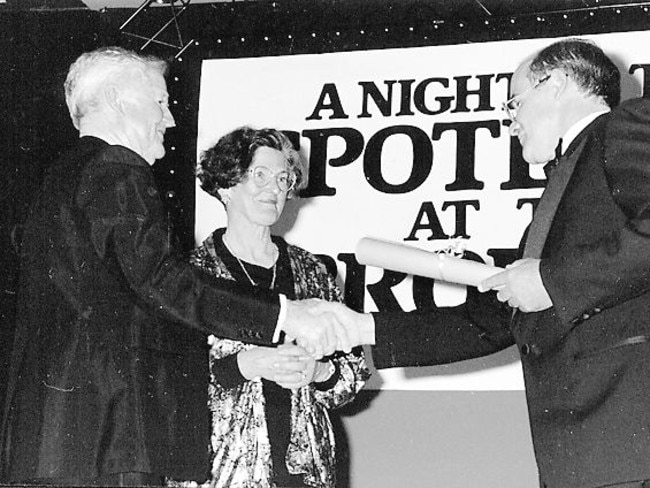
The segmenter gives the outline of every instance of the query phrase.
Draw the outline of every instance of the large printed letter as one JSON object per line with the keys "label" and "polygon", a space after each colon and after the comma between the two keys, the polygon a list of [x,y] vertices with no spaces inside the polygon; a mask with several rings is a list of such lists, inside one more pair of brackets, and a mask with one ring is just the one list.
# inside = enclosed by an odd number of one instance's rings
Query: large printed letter
{"label": "large printed letter", "polygon": [[[445,234],[437,215],[432,202],[423,202],[413,227],[409,236],[404,239],[406,241],[414,241],[419,239],[415,235],[418,231],[427,229],[431,231],[431,235],[426,240],[442,239],[450,237]],[[426,222],[423,221],[426,216]]]}
{"label": "large printed letter", "polygon": [[433,125],[432,136],[432,140],[440,140],[441,134],[449,130],[456,131],[457,135],[456,166],[456,180],[452,183],[445,185],[446,190],[451,191],[472,189],[479,190],[484,187],[484,183],[475,179],[475,159],[476,131],[479,129],[488,129],[493,138],[499,137],[500,133],[500,121],[496,120],[450,123],[438,123]]}
{"label": "large printed letter", "polygon": [[[320,111],[325,110],[330,110],[333,112],[329,119],[345,119],[349,118],[343,109],[339,95],[335,83],[327,83],[324,84],[318,101],[314,110],[311,115],[306,118],[306,120],[321,120]],[[324,102],[326,98],[329,98],[329,103]]]}
{"label": "large printed letter", "polygon": [[336,190],[326,185],[326,169],[328,161],[328,140],[332,137],[341,137],[345,143],[345,150],[339,157],[329,160],[329,164],[334,167],[347,165],[358,158],[363,151],[364,141],[363,135],[355,129],[349,128],[334,128],[330,129],[303,130],[302,135],[310,140],[311,146],[309,161],[309,180],[307,188],[301,191],[301,196],[305,197],[326,196],[336,195]]}
{"label": "large printed letter", "polygon": [[384,97],[375,83],[371,82],[360,81],[358,84],[362,87],[362,109],[359,118],[367,118],[372,116],[368,111],[368,98],[372,98],[376,107],[378,108],[383,116],[390,116],[392,111],[392,88],[395,82],[394,80],[386,80],[384,82],[387,87],[387,95]]}
{"label": "large printed letter", "polygon": [[[364,172],[369,184],[380,192],[392,194],[409,192],[420,186],[427,178],[431,170],[433,162],[433,152],[430,141],[425,132],[416,127],[403,125],[385,128],[379,131],[369,139],[364,156]],[[405,182],[398,184],[391,184],[384,179],[381,169],[382,157],[381,159],[383,145],[388,138],[394,135],[406,135],[411,141],[413,155],[412,160],[400,162],[411,166],[411,173]]]}

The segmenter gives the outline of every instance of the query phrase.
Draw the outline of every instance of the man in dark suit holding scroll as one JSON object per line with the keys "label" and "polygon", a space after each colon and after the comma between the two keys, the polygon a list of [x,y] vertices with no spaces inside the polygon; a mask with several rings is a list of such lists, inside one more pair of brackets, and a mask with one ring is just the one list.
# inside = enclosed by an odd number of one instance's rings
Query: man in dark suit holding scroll
{"label": "man in dark suit holding scroll", "polygon": [[[484,289],[497,289],[497,298],[517,309],[511,328],[522,357],[535,450],[542,487],[650,486],[650,323],[650,100],[632,100],[619,105],[619,74],[612,62],[592,43],[569,39],[546,48],[516,71],[511,83],[515,98],[507,106],[512,122],[510,130],[521,142],[524,159],[531,165],[553,160],[545,168],[549,179],[526,237],[522,258],[504,272],[483,282]],[[552,158],[557,146],[559,159]]]}
{"label": "man in dark suit holding scroll", "polygon": [[357,320],[362,337],[358,341],[373,344],[373,359],[377,368],[435,365],[485,355],[515,344],[520,350],[525,379],[529,413],[541,488],[650,487],[650,100],[638,99],[619,104],[620,90],[619,71],[603,51],[589,41],[570,39],[552,44],[518,67],[511,81],[512,98],[504,105],[512,122],[509,131],[519,139],[528,164],[544,164],[549,179],[523,244],[523,258],[481,284],[481,290],[496,290],[497,299],[515,310],[506,314],[491,302],[494,292],[482,294],[470,287],[466,304],[433,312],[384,313],[357,315],[347,311],[348,321]]}

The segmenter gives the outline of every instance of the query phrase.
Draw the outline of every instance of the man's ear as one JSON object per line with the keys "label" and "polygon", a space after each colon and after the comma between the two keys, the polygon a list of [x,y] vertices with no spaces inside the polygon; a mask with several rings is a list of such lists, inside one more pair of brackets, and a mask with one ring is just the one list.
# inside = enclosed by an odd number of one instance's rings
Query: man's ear
{"label": "man's ear", "polygon": [[118,113],[123,114],[124,112],[124,105],[122,96],[121,91],[119,87],[116,83],[108,83],[103,87],[105,99],[107,104],[110,108]]}
{"label": "man's ear", "polygon": [[568,74],[562,70],[558,69],[553,69],[550,73],[550,78],[548,82],[552,86],[554,90],[555,98],[558,99],[562,97],[565,93],[571,81]]}

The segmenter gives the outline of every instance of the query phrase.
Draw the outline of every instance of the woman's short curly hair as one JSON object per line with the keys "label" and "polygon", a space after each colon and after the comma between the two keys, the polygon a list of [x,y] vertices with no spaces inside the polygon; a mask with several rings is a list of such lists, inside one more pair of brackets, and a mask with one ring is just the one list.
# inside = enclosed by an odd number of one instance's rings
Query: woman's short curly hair
{"label": "woman's short curly hair", "polygon": [[244,180],[250,167],[256,150],[262,147],[266,147],[280,151],[287,161],[287,170],[296,177],[296,183],[290,193],[290,197],[306,186],[307,174],[306,168],[303,160],[288,137],[280,131],[272,128],[254,129],[249,126],[244,126],[234,130],[220,138],[214,145],[201,153],[197,169],[197,176],[204,191],[213,196],[220,199],[218,190],[232,187]]}

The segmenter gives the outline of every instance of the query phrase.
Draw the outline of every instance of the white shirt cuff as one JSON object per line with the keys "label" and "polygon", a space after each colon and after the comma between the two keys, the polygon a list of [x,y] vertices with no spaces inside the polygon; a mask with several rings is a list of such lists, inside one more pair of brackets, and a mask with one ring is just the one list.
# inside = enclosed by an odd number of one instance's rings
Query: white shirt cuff
{"label": "white shirt cuff", "polygon": [[276,326],[275,331],[273,335],[272,342],[274,343],[278,343],[280,339],[280,335],[283,329],[282,328],[284,324],[286,318],[287,312],[286,308],[287,306],[287,297],[283,294],[279,294],[280,305],[280,309]]}

